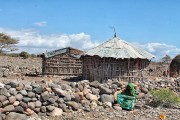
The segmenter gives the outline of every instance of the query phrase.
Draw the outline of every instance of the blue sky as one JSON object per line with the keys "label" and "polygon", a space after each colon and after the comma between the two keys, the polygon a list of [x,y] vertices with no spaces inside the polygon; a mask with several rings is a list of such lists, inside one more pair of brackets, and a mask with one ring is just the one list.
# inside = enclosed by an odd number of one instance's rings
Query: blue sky
{"label": "blue sky", "polygon": [[71,46],[83,49],[89,49],[113,37],[113,31],[110,26],[115,26],[118,37],[132,43],[136,44],[149,51],[157,56],[161,57],[167,54],[171,55],[172,57],[180,53],[180,1],[178,0],[105,0],[28,0],[0,0],[0,32],[4,32],[20,40],[19,47],[23,50],[38,53],[48,50],[57,49],[62,47]]}

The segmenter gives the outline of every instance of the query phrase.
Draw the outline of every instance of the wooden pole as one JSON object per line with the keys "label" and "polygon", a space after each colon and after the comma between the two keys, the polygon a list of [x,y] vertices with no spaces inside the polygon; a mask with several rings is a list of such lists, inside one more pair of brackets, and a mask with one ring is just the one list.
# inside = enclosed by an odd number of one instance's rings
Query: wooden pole
{"label": "wooden pole", "polygon": [[130,57],[128,60],[128,79],[130,83]]}

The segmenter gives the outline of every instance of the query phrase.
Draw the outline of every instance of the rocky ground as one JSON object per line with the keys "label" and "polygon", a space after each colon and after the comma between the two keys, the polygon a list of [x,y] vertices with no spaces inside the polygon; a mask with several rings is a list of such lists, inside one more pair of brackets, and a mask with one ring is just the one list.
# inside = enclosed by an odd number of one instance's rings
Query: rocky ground
{"label": "rocky ground", "polygon": [[[3,74],[0,78],[0,107],[2,110],[2,118],[9,120],[74,120],[85,120],[83,119],[92,120],[135,120],[160,120],[159,116],[162,114],[165,114],[167,120],[179,120],[180,116],[180,105],[176,105],[171,108],[154,107],[150,104],[152,100],[152,97],[149,91],[155,89],[164,88],[168,88],[180,95],[180,78],[171,78],[163,77],[150,79],[146,79],[139,81],[133,82],[136,87],[137,97],[137,101],[135,107],[133,111],[122,110],[116,103],[117,97],[117,93],[120,93],[126,86],[128,82],[120,81],[115,81],[109,80],[102,84],[97,81],[91,82],[87,80],[75,81],[62,80],[62,77],[43,76],[35,77],[29,77],[24,75],[28,73],[32,73],[36,71],[40,72],[41,66],[41,58],[26,59],[7,57],[1,57],[0,67]],[[7,71],[8,73],[4,72]]]}

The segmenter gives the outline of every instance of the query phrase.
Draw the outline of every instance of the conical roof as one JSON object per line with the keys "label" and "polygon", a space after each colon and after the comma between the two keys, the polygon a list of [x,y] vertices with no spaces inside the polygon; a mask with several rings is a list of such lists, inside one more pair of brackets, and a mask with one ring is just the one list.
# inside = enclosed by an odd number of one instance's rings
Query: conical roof
{"label": "conical roof", "polygon": [[85,52],[84,56],[87,55],[92,56],[96,55],[102,58],[105,57],[110,57],[118,59],[121,58],[121,59],[128,58],[133,58],[150,59],[155,58],[155,56],[148,52],[132,44],[120,39],[116,37],[115,37],[110,40],[94,48],[89,50],[90,51]]}
{"label": "conical roof", "polygon": [[180,63],[180,54],[176,56],[172,61],[177,61],[175,62]]}

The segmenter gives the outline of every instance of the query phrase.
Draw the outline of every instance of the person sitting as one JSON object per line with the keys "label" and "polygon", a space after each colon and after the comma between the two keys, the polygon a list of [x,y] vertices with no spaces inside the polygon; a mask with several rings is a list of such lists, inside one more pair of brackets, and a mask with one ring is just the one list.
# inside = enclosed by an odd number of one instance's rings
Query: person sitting
{"label": "person sitting", "polygon": [[120,104],[121,108],[129,110],[132,110],[134,107],[136,100],[136,93],[133,83],[129,83],[126,87],[124,91],[123,90],[121,94],[120,92],[117,96],[117,103]]}

